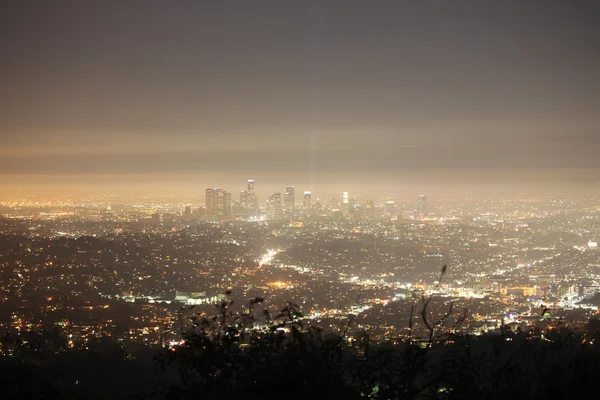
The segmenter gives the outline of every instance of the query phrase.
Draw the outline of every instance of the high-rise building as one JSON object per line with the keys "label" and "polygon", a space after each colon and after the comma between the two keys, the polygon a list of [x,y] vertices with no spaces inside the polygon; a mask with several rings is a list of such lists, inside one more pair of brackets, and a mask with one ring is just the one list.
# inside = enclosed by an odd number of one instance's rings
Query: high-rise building
{"label": "high-rise building", "polygon": [[293,186],[288,186],[286,187],[286,191],[284,194],[284,206],[286,211],[288,212],[292,212],[295,208],[295,187]]}
{"label": "high-rise building", "polygon": [[350,214],[351,209],[349,196],[349,192],[343,192],[342,195],[342,212],[344,216]]}
{"label": "high-rise building", "polygon": [[232,217],[232,202],[231,193],[227,192],[224,192],[222,197],[222,201],[218,203],[218,208],[221,213],[222,211],[223,219],[227,219]]}
{"label": "high-rise building", "polygon": [[253,215],[257,215],[259,210],[259,204],[257,195],[255,194],[254,185],[254,180],[248,180],[247,189],[240,193],[240,206],[243,211],[242,213],[247,216]]}
{"label": "high-rise building", "polygon": [[214,217],[217,213],[217,190],[222,190],[220,189],[207,188],[205,192],[205,197],[206,213],[207,217]]}
{"label": "high-rise building", "polygon": [[242,208],[241,202],[235,200],[232,204],[232,216],[235,217],[247,217],[248,215],[247,211],[243,206]]}
{"label": "high-rise building", "polygon": [[385,210],[386,214],[390,215],[394,215],[396,210],[395,203],[394,201],[387,201],[385,205]]}
{"label": "high-rise building", "polygon": [[267,203],[267,214],[270,219],[276,219],[281,217],[283,213],[282,202],[282,197],[280,192],[272,193],[270,197],[268,198]]}
{"label": "high-rise building", "polygon": [[249,205],[254,214],[257,214],[259,211],[259,202],[258,197],[255,192],[255,182],[252,178],[248,180],[248,185],[247,190],[250,195],[249,198]]}
{"label": "high-rise building", "polygon": [[312,201],[311,192],[309,191],[305,191],[304,193],[303,204],[303,208],[306,210],[310,210],[312,207]]}
{"label": "high-rise building", "polygon": [[425,195],[420,195],[418,200],[417,211],[417,216],[419,220],[424,220],[427,215],[427,196]]}
{"label": "high-rise building", "polygon": [[231,218],[232,211],[231,194],[220,188],[206,188],[206,212],[207,218],[215,220],[226,219]]}

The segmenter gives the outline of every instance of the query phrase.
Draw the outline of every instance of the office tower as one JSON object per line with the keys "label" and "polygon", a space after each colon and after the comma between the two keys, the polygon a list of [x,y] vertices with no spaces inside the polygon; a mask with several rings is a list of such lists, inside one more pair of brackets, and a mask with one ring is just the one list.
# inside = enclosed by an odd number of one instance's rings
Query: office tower
{"label": "office tower", "polygon": [[272,193],[270,197],[268,198],[267,203],[267,214],[270,219],[276,219],[281,217],[283,213],[282,202],[282,197],[280,192]]}
{"label": "office tower", "polygon": [[205,192],[205,196],[206,214],[208,217],[212,217],[216,215],[217,211],[217,194],[216,190],[218,189],[207,188]]}
{"label": "office tower", "polygon": [[225,219],[231,218],[232,214],[232,202],[231,193],[223,191],[223,196],[219,199],[221,200],[222,198],[222,202],[219,203],[219,209]]}
{"label": "office tower", "polygon": [[240,193],[240,205],[243,210],[241,213],[247,216],[254,215],[258,215],[259,207],[258,198],[255,193],[254,186],[254,180],[248,180],[247,189]]}
{"label": "office tower", "polygon": [[419,220],[424,220],[427,215],[427,196],[425,195],[420,195],[418,200],[417,211],[417,216]]}
{"label": "office tower", "polygon": [[395,214],[395,209],[396,209],[394,201],[387,201],[385,205],[385,210],[386,214],[393,215]]}
{"label": "office tower", "polygon": [[353,217],[357,222],[366,218],[365,213],[365,206],[361,204],[354,205],[350,204],[352,205],[352,211]]}
{"label": "office tower", "polygon": [[303,208],[306,210],[310,210],[312,207],[312,203],[311,192],[309,191],[305,191],[304,194]]}
{"label": "office tower", "polygon": [[249,195],[248,202],[249,207],[252,211],[253,214],[257,214],[259,210],[259,204],[258,197],[255,192],[255,182],[253,179],[249,179],[248,182],[247,191]]}
{"label": "office tower", "polygon": [[284,194],[284,202],[285,210],[288,212],[292,212],[295,208],[295,187],[293,186],[288,186],[286,187],[286,191]]}
{"label": "office tower", "polygon": [[220,188],[208,188],[206,191],[206,212],[207,218],[215,220],[226,219],[231,218],[232,209],[231,198],[231,194]]}
{"label": "office tower", "polygon": [[343,192],[342,195],[342,212],[344,216],[346,216],[351,213],[350,212],[351,210],[349,198],[349,193],[347,192]]}
{"label": "office tower", "polygon": [[238,212],[240,216],[247,216],[245,217],[252,215],[251,200],[251,195],[247,190],[243,190],[240,194],[239,208],[234,211]]}
{"label": "office tower", "polygon": [[369,200],[366,202],[365,211],[365,216],[370,219],[373,219],[375,216],[375,209],[374,202],[373,200]]}
{"label": "office tower", "polygon": [[246,210],[239,201],[234,201],[232,205],[232,216],[235,217],[246,217],[247,215]]}

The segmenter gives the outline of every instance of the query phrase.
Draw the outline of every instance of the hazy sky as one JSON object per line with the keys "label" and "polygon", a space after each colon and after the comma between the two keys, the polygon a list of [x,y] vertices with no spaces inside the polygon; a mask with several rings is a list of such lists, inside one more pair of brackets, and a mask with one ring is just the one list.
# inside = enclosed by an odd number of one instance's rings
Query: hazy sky
{"label": "hazy sky", "polygon": [[561,177],[599,183],[593,168],[600,168],[600,1],[507,0],[497,1],[352,1],[252,0],[230,1],[4,1],[0,5],[0,175],[5,187],[23,185],[62,188],[78,186],[171,184],[210,186],[240,184],[231,191],[239,191],[248,177],[260,182],[297,184],[316,191],[331,183],[387,182],[394,185],[434,177],[473,177],[473,182],[495,175],[498,169],[586,168]]}

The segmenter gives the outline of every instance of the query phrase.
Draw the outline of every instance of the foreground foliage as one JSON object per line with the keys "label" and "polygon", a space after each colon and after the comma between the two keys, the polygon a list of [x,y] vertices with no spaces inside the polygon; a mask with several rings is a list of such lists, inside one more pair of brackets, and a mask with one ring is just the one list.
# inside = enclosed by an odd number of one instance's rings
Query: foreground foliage
{"label": "foreground foliage", "polygon": [[[185,343],[176,347],[127,352],[120,346],[107,340],[91,344],[86,351],[60,349],[60,339],[53,342],[40,338],[28,338],[27,343],[9,344],[6,338],[1,345],[13,348],[12,355],[0,357],[0,398],[38,399],[47,398],[79,398],[218,399],[284,397],[288,399],[465,399],[546,398],[590,396],[595,392],[595,381],[600,374],[600,332],[598,321],[593,320],[587,333],[575,333],[559,327],[543,336],[536,332],[513,332],[505,329],[498,334],[471,336],[457,333],[428,335],[423,341],[413,339],[391,343],[373,343],[365,332],[350,331],[351,324],[336,334],[306,325],[301,313],[294,304],[288,304],[277,316],[263,313],[261,326],[257,328],[253,309],[263,299],[253,299],[247,311],[235,315],[230,311],[231,301],[225,301],[218,305],[217,315],[209,318],[193,315],[191,310],[181,310],[180,329]],[[55,343],[44,348],[39,343]]]}
{"label": "foreground foliage", "polygon": [[424,341],[408,340],[396,343],[372,343],[366,333],[349,335],[347,330],[334,334],[312,327],[303,326],[301,313],[291,303],[267,327],[257,330],[246,329],[252,323],[251,312],[235,317],[228,312],[229,302],[222,302],[218,316],[211,318],[193,318],[193,328],[185,332],[185,345],[164,353],[157,360],[165,371],[170,369],[179,378],[177,383],[165,387],[164,393],[173,398],[198,398],[221,399],[270,397],[277,394],[294,399],[322,398],[429,399],[524,398],[545,398],[591,396],[594,391],[594,379],[600,375],[600,351],[598,334],[576,334],[564,328],[557,328],[545,337],[534,332],[514,332],[502,330],[501,334],[473,336],[459,334],[429,335]]}

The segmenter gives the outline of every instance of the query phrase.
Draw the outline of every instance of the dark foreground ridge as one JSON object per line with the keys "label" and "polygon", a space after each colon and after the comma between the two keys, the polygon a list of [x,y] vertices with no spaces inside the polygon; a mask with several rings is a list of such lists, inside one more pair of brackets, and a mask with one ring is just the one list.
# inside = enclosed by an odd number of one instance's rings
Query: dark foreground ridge
{"label": "dark foreground ridge", "polygon": [[373,343],[366,332],[352,331],[351,320],[342,332],[330,333],[303,323],[302,314],[294,304],[288,304],[279,315],[270,316],[265,310],[266,324],[258,328],[251,309],[263,301],[259,298],[251,300],[248,310],[235,315],[230,311],[231,301],[224,301],[217,306],[218,312],[212,317],[195,316],[189,308],[180,311],[180,326],[183,342],[176,345],[127,351],[120,345],[107,339],[90,343],[88,350],[68,350],[60,336],[54,332],[34,333],[18,338],[4,337],[2,341],[3,354],[12,353],[11,357],[0,357],[0,399],[41,399],[51,398],[84,399],[120,398],[125,399],[244,399],[282,397],[290,399],[420,399],[593,398],[600,369],[600,320],[591,320],[587,332],[574,332],[565,327],[558,327],[542,334],[534,329],[528,332],[503,329],[500,333],[477,336],[447,332],[403,341]]}

